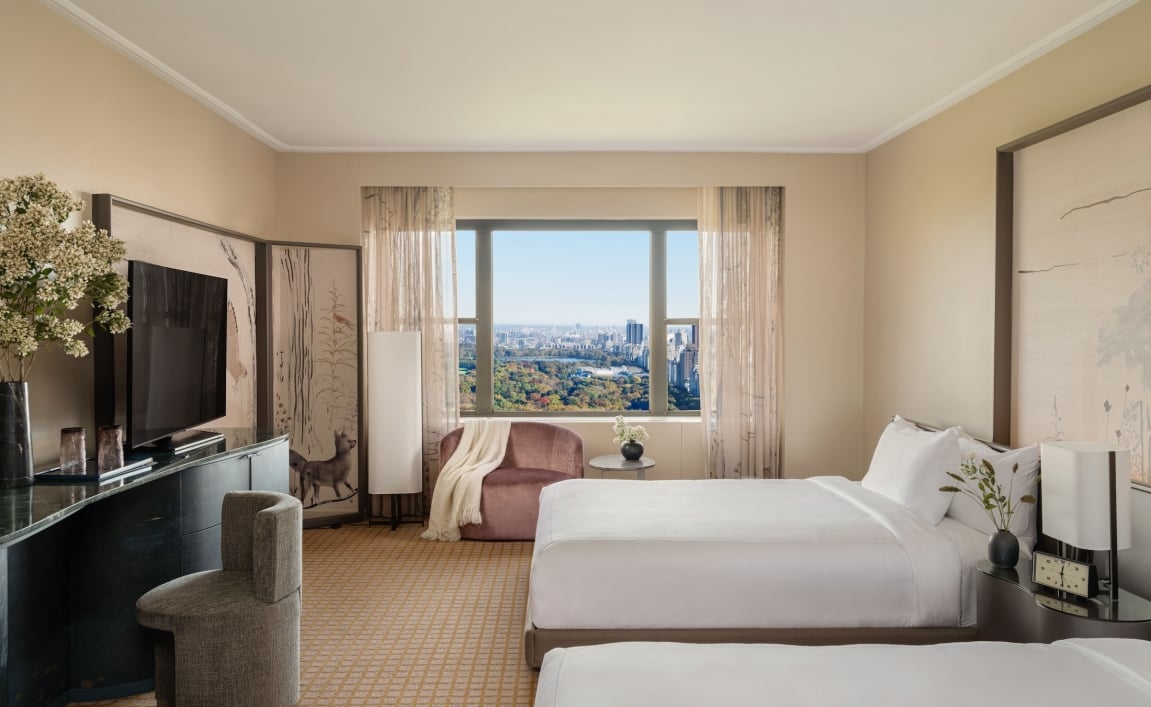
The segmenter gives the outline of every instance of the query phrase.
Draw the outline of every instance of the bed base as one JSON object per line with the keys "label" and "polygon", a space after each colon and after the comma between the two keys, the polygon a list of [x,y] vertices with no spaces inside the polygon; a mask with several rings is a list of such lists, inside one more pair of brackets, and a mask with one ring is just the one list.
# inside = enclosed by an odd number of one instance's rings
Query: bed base
{"label": "bed base", "polygon": [[670,628],[656,629],[541,629],[533,625],[529,611],[526,621],[524,636],[524,653],[527,664],[534,669],[539,669],[548,650],[559,647],[570,647],[629,641],[653,641],[699,643],[779,643],[801,645],[837,645],[858,643],[927,644],[976,640],[976,627],[872,627],[850,628],[728,628],[706,629]]}

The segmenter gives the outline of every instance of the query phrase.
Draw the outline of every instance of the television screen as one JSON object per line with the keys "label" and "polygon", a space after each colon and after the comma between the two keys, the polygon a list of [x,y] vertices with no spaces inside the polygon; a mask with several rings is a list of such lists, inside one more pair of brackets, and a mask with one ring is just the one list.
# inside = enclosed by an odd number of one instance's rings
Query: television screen
{"label": "television screen", "polygon": [[128,333],[126,377],[125,435],[127,448],[138,447],[226,415],[227,279],[136,261],[129,261],[128,314],[133,324]]}

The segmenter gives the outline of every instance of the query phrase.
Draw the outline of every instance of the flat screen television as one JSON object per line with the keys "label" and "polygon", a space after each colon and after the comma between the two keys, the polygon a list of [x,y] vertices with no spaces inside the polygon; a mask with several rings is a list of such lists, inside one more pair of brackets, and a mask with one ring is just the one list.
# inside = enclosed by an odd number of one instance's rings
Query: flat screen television
{"label": "flat screen television", "polygon": [[126,307],[132,326],[126,334],[96,342],[97,424],[119,424],[123,426],[126,450],[147,446],[156,450],[178,450],[182,442],[172,436],[226,415],[227,279],[139,261],[128,261],[129,296]]}

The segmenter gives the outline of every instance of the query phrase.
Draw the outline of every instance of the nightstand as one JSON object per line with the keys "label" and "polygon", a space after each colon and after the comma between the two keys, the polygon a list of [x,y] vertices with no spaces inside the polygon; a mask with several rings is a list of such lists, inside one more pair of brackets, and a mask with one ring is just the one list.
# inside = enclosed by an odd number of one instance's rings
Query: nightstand
{"label": "nightstand", "polygon": [[1081,599],[1065,593],[1046,592],[1033,583],[1030,558],[1021,558],[1015,569],[996,568],[984,559],[978,563],[976,579],[977,601],[977,640],[1049,643],[1058,640],[1075,637],[1115,637],[1151,640],[1151,601],[1120,588],[1118,602],[1114,604],[1103,594],[1093,599]]}

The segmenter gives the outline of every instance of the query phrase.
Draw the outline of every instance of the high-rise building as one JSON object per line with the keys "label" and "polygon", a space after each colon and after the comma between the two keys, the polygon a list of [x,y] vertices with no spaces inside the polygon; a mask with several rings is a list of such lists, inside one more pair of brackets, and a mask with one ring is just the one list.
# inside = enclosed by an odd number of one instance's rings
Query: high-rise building
{"label": "high-rise building", "polygon": [[698,347],[693,344],[688,344],[680,354],[678,366],[677,384],[693,393],[693,376],[697,363]]}
{"label": "high-rise building", "polygon": [[638,323],[632,319],[628,319],[626,326],[626,343],[640,345],[643,341],[643,323]]}

